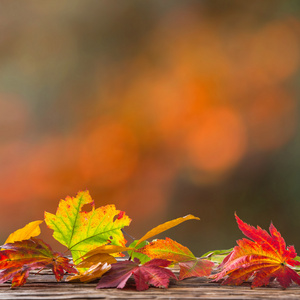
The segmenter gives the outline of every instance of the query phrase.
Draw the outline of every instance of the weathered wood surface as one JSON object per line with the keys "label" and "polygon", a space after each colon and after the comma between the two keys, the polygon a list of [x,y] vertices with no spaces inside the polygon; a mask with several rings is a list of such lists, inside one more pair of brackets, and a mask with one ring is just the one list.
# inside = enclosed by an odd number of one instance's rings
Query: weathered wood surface
{"label": "weathered wood surface", "polygon": [[145,291],[139,292],[133,288],[133,282],[129,282],[129,286],[124,289],[96,289],[97,283],[90,283],[84,284],[80,283],[60,282],[56,282],[54,276],[49,274],[49,272],[43,272],[42,274],[32,275],[31,274],[25,286],[14,289],[10,289],[10,283],[0,284],[0,299],[30,299],[34,300],[39,299],[74,299],[78,300],[83,299],[300,299],[300,287],[295,285],[283,291],[279,286],[275,284],[271,287],[251,289],[249,284],[245,284],[237,287],[223,286],[216,283],[211,283],[207,278],[192,278],[176,282],[172,280],[169,288],[165,289],[151,288]]}

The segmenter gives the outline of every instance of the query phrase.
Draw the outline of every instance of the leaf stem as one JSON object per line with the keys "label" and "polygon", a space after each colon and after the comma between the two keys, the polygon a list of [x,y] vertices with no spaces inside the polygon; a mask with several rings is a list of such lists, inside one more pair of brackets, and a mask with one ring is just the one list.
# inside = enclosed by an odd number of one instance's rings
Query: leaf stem
{"label": "leaf stem", "polygon": [[123,229],[121,229],[122,233],[127,236],[131,239],[133,240],[131,241],[137,240],[135,238],[130,235]]}

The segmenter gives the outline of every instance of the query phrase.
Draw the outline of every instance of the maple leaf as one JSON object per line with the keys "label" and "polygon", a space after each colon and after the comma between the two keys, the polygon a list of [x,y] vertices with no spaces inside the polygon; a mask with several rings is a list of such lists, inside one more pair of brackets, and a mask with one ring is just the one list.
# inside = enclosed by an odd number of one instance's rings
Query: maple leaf
{"label": "maple leaf", "polygon": [[6,244],[2,246],[4,250],[0,250],[0,284],[12,279],[12,287],[16,287],[25,284],[30,271],[36,269],[51,268],[55,276],[57,281],[59,281],[63,278],[65,271],[69,273],[77,273],[77,271],[72,263],[70,263],[69,259],[63,256],[58,252],[53,252],[50,246],[40,239],[32,238],[30,239]]}
{"label": "maple leaf", "polygon": [[[54,230],[53,237],[68,248],[71,252],[73,259],[75,263],[87,252],[99,246],[107,244],[125,246],[126,241],[121,230],[124,227],[129,225],[131,220],[125,213],[116,209],[114,205],[108,205],[95,209],[94,203],[88,191],[83,191],[78,193],[76,197],[67,197],[66,199],[59,202],[59,206],[55,215],[47,212],[45,212],[45,221],[48,227]],[[92,210],[88,212],[82,211],[82,207],[87,204],[92,205]]]}
{"label": "maple leaf", "polygon": [[29,223],[22,228],[15,231],[16,232],[11,233],[7,239],[4,244],[8,243],[12,243],[16,241],[20,241],[30,239],[31,237],[35,237],[39,235],[41,231],[39,225],[44,221],[38,220]]}
{"label": "maple leaf", "polygon": [[170,261],[159,259],[154,259],[142,265],[139,265],[139,261],[137,258],[133,261],[125,261],[116,263],[111,265],[111,269],[106,273],[104,275],[100,280],[96,288],[112,288],[110,287],[124,288],[127,282],[131,275],[133,275],[136,285],[136,289],[140,291],[148,289],[150,284],[156,287],[164,288],[168,287],[170,278],[177,279],[173,272],[166,268],[172,263]]}
{"label": "maple leaf", "polygon": [[269,228],[270,234],[259,227],[256,228],[245,223],[235,215],[239,228],[250,240],[245,238],[237,241],[238,246],[235,246],[229,255],[225,257],[221,265],[222,270],[218,274],[214,275],[215,281],[224,280],[221,284],[238,285],[253,277],[252,283],[252,287],[257,287],[269,284],[273,279],[277,280],[283,288],[287,288],[293,281],[300,286],[300,276],[291,267],[299,266],[300,262],[294,259],[297,255],[293,246],[286,247],[285,241],[272,223]]}
{"label": "maple leaf", "polygon": [[152,242],[137,251],[146,255],[152,259],[165,259],[170,261],[173,263],[179,263],[180,271],[179,279],[181,280],[185,278],[192,277],[198,277],[207,276],[211,274],[212,267],[215,266],[213,262],[203,259],[197,259],[194,255],[188,248],[169,238],[164,239],[159,239]]}

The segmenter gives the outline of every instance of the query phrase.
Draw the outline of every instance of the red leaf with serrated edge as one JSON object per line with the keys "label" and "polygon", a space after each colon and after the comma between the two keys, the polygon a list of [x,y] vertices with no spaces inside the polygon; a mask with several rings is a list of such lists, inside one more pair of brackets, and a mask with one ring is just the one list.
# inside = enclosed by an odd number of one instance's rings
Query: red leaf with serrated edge
{"label": "red leaf with serrated edge", "polygon": [[53,252],[50,246],[40,239],[31,238],[31,239],[3,245],[0,254],[0,284],[12,279],[12,287],[24,285],[31,270],[48,268],[52,269],[57,281],[61,280],[66,272],[71,273],[77,273],[77,271],[72,263],[70,263],[69,259],[57,252]]}
{"label": "red leaf with serrated edge", "polygon": [[182,262],[179,262],[180,272],[179,279],[182,280],[186,278],[193,277],[200,277],[209,276],[211,273],[214,263],[208,260],[200,259],[196,259],[194,260]]}
{"label": "red leaf with serrated edge", "polygon": [[177,279],[173,272],[165,268],[172,262],[166,260],[158,259],[154,259],[148,262],[143,265],[139,265],[138,259],[135,259],[135,261],[128,261],[118,262],[111,265],[111,269],[106,273],[103,276],[100,280],[96,288],[110,288],[115,287],[120,288],[124,288],[127,282],[131,275],[133,275],[136,285],[136,289],[140,291],[148,289],[150,284],[156,287],[164,288],[168,287],[170,278]]}
{"label": "red leaf with serrated edge", "polygon": [[[160,259],[154,259],[152,260],[147,262],[143,265],[139,267],[138,271],[140,272],[140,277],[146,279],[146,282],[156,287],[163,288],[167,288],[169,284],[169,278],[173,278],[177,280],[177,278],[171,270],[165,268],[169,266],[170,262],[166,260]],[[137,283],[137,272],[133,273],[136,283]],[[137,285],[137,290],[143,290],[138,284]]]}
{"label": "red leaf with serrated edge", "polygon": [[256,228],[245,223],[235,215],[240,230],[248,237],[253,240],[243,239],[237,241],[238,246],[235,246],[232,252],[226,257],[221,265],[221,271],[212,277],[217,281],[223,279],[225,280],[221,284],[238,285],[252,278],[252,287],[259,287],[267,284],[275,278],[283,288],[287,288],[293,281],[300,286],[300,276],[289,266],[299,266],[300,263],[294,259],[297,255],[293,246],[286,247],[286,243],[272,223],[270,226],[270,234],[259,227]]}

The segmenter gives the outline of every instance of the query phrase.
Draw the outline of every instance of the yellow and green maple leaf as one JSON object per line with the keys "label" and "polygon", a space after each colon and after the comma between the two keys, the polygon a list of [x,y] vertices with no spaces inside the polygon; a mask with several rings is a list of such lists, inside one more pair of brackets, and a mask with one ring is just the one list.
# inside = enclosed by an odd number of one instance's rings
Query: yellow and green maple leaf
{"label": "yellow and green maple leaf", "polygon": [[[54,238],[70,250],[75,263],[78,263],[80,258],[89,251],[99,246],[107,244],[121,246],[125,246],[126,242],[121,229],[129,225],[131,220],[125,213],[119,210],[118,211],[114,205],[108,205],[100,207],[96,209],[93,201],[88,191],[81,191],[74,197],[68,197],[64,200],[60,200],[56,215],[45,211],[45,221],[48,227],[54,230],[53,235]],[[91,204],[91,211],[82,211],[82,207],[87,204]]]}

